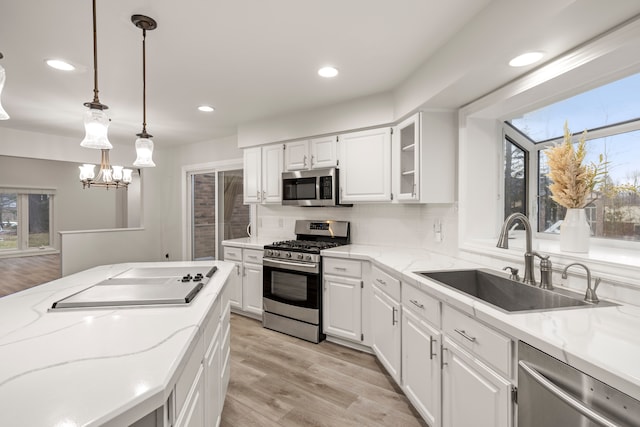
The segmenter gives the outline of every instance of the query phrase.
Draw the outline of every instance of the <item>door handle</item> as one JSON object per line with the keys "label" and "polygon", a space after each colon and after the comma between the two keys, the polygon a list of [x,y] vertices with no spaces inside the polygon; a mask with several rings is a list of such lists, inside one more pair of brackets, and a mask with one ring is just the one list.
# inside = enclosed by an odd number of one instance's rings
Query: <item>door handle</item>
{"label": "door handle", "polygon": [[314,161],[314,155],[312,155],[310,159],[310,167],[312,167],[313,169]]}
{"label": "door handle", "polygon": [[307,165],[307,157],[308,156],[304,155],[303,160],[303,166],[306,167]]}
{"label": "door handle", "polygon": [[396,307],[392,307],[392,325],[396,325],[397,324],[396,313],[398,311]]}
{"label": "door handle", "polygon": [[436,356],[438,355],[433,353],[433,343],[438,341],[434,340],[432,336],[429,337],[430,341],[430,360],[433,360],[433,357]]}
{"label": "door handle", "polygon": [[602,426],[609,427],[618,427],[620,424],[615,423],[603,415],[586,406],[583,402],[579,400],[549,380],[526,362],[521,360],[518,365],[535,381],[549,392],[580,413],[594,422]]}

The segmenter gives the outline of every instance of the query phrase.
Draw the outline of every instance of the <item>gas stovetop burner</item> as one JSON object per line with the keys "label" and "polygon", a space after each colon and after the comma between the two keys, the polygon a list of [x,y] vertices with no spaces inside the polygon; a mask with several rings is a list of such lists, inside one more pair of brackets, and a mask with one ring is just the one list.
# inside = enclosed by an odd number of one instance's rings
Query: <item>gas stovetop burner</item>
{"label": "gas stovetop burner", "polygon": [[315,253],[319,253],[321,250],[339,246],[342,244],[337,242],[320,241],[298,240],[288,240],[284,241],[274,242],[273,244],[265,246],[265,248],[274,249],[278,249],[294,251],[310,252]]}
{"label": "gas stovetop burner", "polygon": [[309,262],[320,262],[320,253],[322,250],[344,245],[349,243],[349,223],[345,221],[321,221],[297,220],[295,228],[297,240],[292,240],[278,241],[264,247],[264,257],[274,259],[288,259]]}

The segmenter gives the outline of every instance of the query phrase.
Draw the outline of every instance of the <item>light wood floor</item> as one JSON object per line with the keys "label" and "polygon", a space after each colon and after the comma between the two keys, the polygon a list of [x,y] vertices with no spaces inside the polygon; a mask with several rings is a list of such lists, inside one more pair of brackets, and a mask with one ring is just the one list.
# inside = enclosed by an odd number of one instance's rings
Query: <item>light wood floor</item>
{"label": "light wood floor", "polygon": [[256,426],[264,427],[287,426],[341,427],[356,426],[389,426],[406,427],[426,425],[413,409],[405,396],[373,356],[325,341],[319,344],[314,344],[263,328],[260,322],[232,313],[231,322],[231,377],[222,417],[221,427]]}
{"label": "light wood floor", "polygon": [[0,258],[0,297],[10,294],[57,279],[61,277],[60,264],[60,254],[54,254],[52,255],[44,255],[9,258]]}

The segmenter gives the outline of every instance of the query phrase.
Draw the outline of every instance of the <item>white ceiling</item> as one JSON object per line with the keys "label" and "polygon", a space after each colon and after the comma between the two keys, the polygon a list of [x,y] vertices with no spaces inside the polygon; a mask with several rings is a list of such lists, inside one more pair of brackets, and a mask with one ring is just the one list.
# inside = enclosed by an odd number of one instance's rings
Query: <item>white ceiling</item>
{"label": "white ceiling", "polygon": [[[130,21],[131,14],[145,14],[157,20],[158,28],[147,33],[147,128],[159,146],[193,143],[233,135],[242,123],[333,104],[381,92],[411,90],[409,83],[416,74],[434,73],[434,84],[440,85],[425,101],[426,106],[437,108],[457,108],[513,79],[528,69],[511,69],[504,64],[522,50],[543,49],[551,58],[640,13],[640,2],[636,0],[398,0],[325,0],[321,2],[298,0],[97,0],[99,85],[101,102],[108,105],[111,118],[110,139],[115,143],[133,143],[142,123],[142,33]],[[93,99],[91,0],[22,1],[0,0],[0,64],[6,69],[7,79],[1,102],[12,119],[0,122],[0,126],[83,139],[83,103]],[[48,58],[63,58],[79,68],[71,74],[51,69],[43,63]],[[316,70],[327,63],[340,69],[340,76],[329,81],[317,76]],[[198,112],[196,106],[206,103],[217,108],[214,114]]]}

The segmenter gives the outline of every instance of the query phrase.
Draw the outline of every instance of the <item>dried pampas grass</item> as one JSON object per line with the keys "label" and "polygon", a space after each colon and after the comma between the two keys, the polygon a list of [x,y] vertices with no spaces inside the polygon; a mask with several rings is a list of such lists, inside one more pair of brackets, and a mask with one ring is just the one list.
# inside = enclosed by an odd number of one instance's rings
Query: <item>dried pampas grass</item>
{"label": "dried pampas grass", "polygon": [[564,142],[545,151],[550,171],[547,176],[551,179],[552,183],[549,187],[554,201],[566,208],[583,208],[589,202],[588,198],[596,185],[602,172],[603,162],[603,156],[600,155],[599,164],[583,165],[582,163],[586,154],[586,131],[582,134],[575,148],[566,121],[564,127]]}

